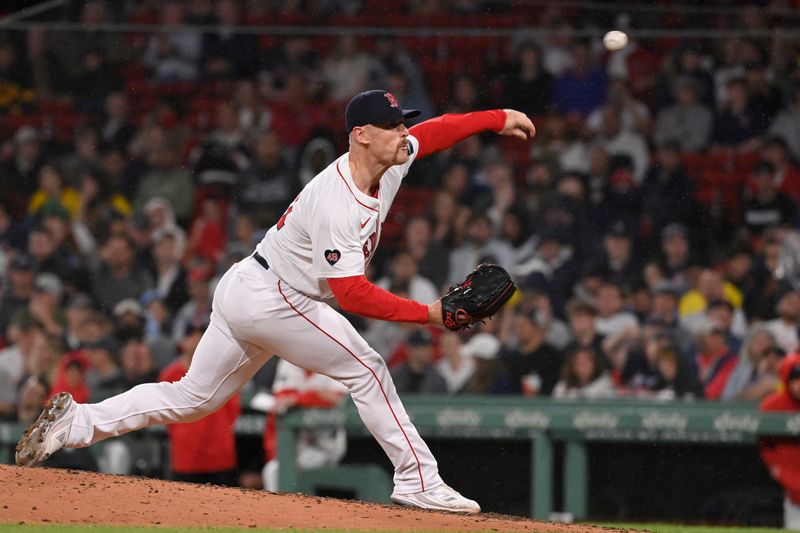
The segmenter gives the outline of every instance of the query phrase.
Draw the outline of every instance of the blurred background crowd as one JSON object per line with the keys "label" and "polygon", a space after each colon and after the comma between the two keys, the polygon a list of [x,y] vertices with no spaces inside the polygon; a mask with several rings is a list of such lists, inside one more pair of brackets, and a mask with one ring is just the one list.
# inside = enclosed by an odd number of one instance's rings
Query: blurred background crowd
{"label": "blurred background crowd", "polygon": [[[346,150],[343,107],[357,91],[382,87],[394,93],[403,107],[423,110],[422,120],[443,113],[512,106],[531,115],[539,131],[532,144],[482,134],[415,164],[390,214],[368,276],[392,293],[429,303],[483,261],[497,262],[512,273],[521,290],[500,315],[465,334],[351,317],[354,324],[389,363],[401,393],[537,395],[563,397],[651,397],[659,399],[759,400],[776,388],[781,358],[799,348],[800,292],[773,277],[784,236],[797,226],[800,167],[800,41],[779,31],[797,22],[797,5],[789,1],[721,3],[737,9],[698,8],[698,13],[665,9],[610,11],[470,0],[382,2],[365,0],[131,1],[121,2],[68,2],[40,17],[42,24],[0,32],[0,418],[30,422],[51,391],[68,390],[81,402],[102,398],[143,382],[181,377],[171,365],[186,364],[207,322],[216,279],[234,262],[244,259],[297,193],[315,174]],[[685,28],[715,27],[715,38],[683,39],[662,35],[636,37],[636,27]],[[610,27],[631,31],[634,38],[622,52],[604,52],[598,37]],[[253,391],[273,384],[274,363],[257,376]],[[382,34],[338,30],[347,27],[392,26]],[[464,34],[436,33],[441,25],[464,27]]]}

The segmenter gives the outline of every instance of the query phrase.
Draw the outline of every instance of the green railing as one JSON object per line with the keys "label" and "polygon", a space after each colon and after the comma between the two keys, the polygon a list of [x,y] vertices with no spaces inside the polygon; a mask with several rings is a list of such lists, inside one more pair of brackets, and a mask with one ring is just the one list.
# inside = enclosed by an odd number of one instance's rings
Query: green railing
{"label": "green railing", "polygon": [[[553,510],[554,443],[564,443],[564,510],[579,520],[587,515],[587,483],[589,468],[586,443],[596,441],[737,445],[753,445],[761,435],[800,437],[800,414],[760,413],[753,403],[693,402],[662,402],[631,400],[597,401],[561,401],[507,397],[466,396],[461,397],[406,396],[403,401],[417,429],[425,437],[521,439],[531,441],[531,490],[530,515],[539,518],[548,518]],[[363,436],[368,434],[353,405],[349,402],[340,408],[330,410],[314,409],[293,411],[280,419],[278,441],[281,491],[295,491],[299,485],[298,473],[293,465],[297,430],[303,428],[344,426],[351,437]],[[0,462],[10,462],[14,445],[24,429],[18,424],[0,424]],[[237,422],[236,432],[244,436],[261,435],[264,425],[264,415],[242,415]],[[156,427],[147,431],[161,433],[164,429]]]}
{"label": "green railing", "polygon": [[[763,435],[800,436],[800,414],[760,414],[753,403],[689,402],[663,402],[628,400],[600,401],[557,401],[541,399],[482,397],[455,397],[444,400],[440,397],[404,397],[403,401],[415,425],[424,437],[523,439],[531,442],[531,488],[530,516],[547,519],[553,510],[554,463],[553,448],[556,442],[564,442],[564,510],[580,520],[587,515],[589,465],[586,443],[594,441],[739,445],[752,445]],[[340,409],[295,411],[284,417],[279,424],[280,488],[285,491],[296,490],[297,471],[282,465],[292,465],[296,429],[344,425],[351,436],[362,435],[367,432],[351,404]]]}

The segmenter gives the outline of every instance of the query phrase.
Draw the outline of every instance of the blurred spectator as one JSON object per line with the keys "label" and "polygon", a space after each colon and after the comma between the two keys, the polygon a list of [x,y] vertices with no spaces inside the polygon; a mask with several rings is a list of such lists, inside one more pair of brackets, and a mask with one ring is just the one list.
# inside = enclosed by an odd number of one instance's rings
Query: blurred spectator
{"label": "blurred spectator", "polygon": [[152,233],[152,246],[151,251],[154,267],[155,288],[171,313],[176,312],[189,300],[187,280],[187,272],[181,263],[185,249],[185,234],[177,225],[162,226]]}
{"label": "blurred spectator", "polygon": [[586,116],[597,107],[603,104],[606,98],[607,75],[603,68],[595,66],[591,56],[588,44],[584,42],[575,42],[571,49],[573,62],[567,71],[556,78],[553,93],[553,104],[562,114],[571,115]]}
{"label": "blurred spectator", "polygon": [[[140,301],[141,306],[144,312],[144,323],[143,325],[145,337],[148,343],[155,341],[167,335],[171,332],[171,313],[160,293],[155,289],[151,289],[142,294]],[[165,366],[158,364],[159,368]]]}
{"label": "blurred spectator", "polygon": [[[119,338],[124,340],[132,336],[146,345],[149,354],[149,358],[157,369],[163,369],[171,363],[176,356],[176,344],[171,337],[164,333],[158,333],[154,335],[148,335],[145,329],[146,321],[145,310],[138,300],[131,299],[124,299],[114,307],[113,312],[116,333]],[[145,294],[153,291],[149,289]]]}
{"label": "blurred spectator", "polygon": [[529,312],[519,311],[513,317],[514,332],[518,343],[515,348],[504,350],[503,360],[508,370],[511,392],[528,396],[550,396],[559,379],[559,375],[564,362],[564,354],[545,341],[546,325],[543,321],[538,311]]}
{"label": "blurred spectator", "polygon": [[70,393],[75,401],[86,403],[90,402],[91,398],[91,393],[85,381],[87,371],[90,364],[89,361],[81,351],[75,351],[60,356],[57,372],[51,388],[54,391],[64,391]]}
{"label": "blurred spectator", "polygon": [[[784,488],[784,528],[791,530],[800,530],[800,465],[800,449],[796,440],[790,437],[784,438],[764,437],[759,442],[760,453],[771,475]],[[800,411],[800,355],[792,354],[784,359],[779,367],[782,388],[772,393],[761,402],[760,407],[761,412],[786,412],[790,413]]]}
{"label": "blurred spectator", "polygon": [[641,186],[641,212],[644,223],[650,234],[657,236],[661,235],[665,227],[672,223],[691,224],[697,214],[697,209],[695,201],[692,195],[693,185],[682,164],[682,152],[678,141],[668,141],[661,145],[655,153],[655,164],[650,167]]}
{"label": "blurred spectator", "polygon": [[724,400],[740,399],[745,400],[760,400],[777,389],[780,382],[779,367],[786,353],[776,345],[774,337],[764,326],[754,325],[751,330],[745,342],[736,367],[729,377],[721,397]]}
{"label": "blurred spectator", "polygon": [[[458,333],[448,331],[442,334],[439,341],[442,353],[442,357],[436,365],[436,369],[445,381],[448,394],[457,394],[461,393],[470,380],[476,369],[475,359],[469,354]],[[500,342],[493,338],[495,342]]]}
{"label": "blurred spectator", "polygon": [[47,383],[37,376],[28,376],[20,386],[19,395],[19,399],[16,412],[16,420],[21,423],[28,424],[34,421],[47,401],[49,389]]}
{"label": "blurred spectator", "polygon": [[475,364],[475,369],[469,380],[463,388],[463,392],[467,394],[508,394],[512,392],[512,388],[504,363],[499,356],[501,345],[500,341],[493,335],[489,333],[476,333],[462,348],[463,355],[472,358]]}
{"label": "blurred spectator", "polygon": [[764,119],[768,122],[772,122],[782,105],[782,96],[780,92],[772,83],[768,78],[767,65],[762,59],[747,61],[744,66],[745,72],[745,79],[748,91],[750,103],[754,109],[756,114]]}
{"label": "blurred spectator", "polygon": [[575,298],[568,303],[566,307],[566,313],[569,323],[570,333],[572,337],[572,341],[567,348],[567,352],[575,348],[591,348],[602,357],[606,366],[611,366],[604,353],[602,347],[604,337],[597,333],[595,326],[597,313],[596,308],[590,303],[579,298]]}
{"label": "blurred spectator", "polygon": [[[236,394],[217,411],[197,421],[181,424],[172,424],[167,427],[170,444],[170,465],[173,480],[197,483],[207,483],[232,486],[236,485],[237,456],[234,426],[240,411],[240,395]],[[158,381],[175,382],[183,378],[188,371],[195,351],[206,328],[207,324],[196,324],[191,327],[180,344],[180,354],[173,363],[164,369],[158,377]]]}
{"label": "blurred spectator", "polygon": [[603,272],[603,277],[613,283],[623,286],[629,286],[633,279],[638,276],[642,268],[634,251],[632,230],[621,220],[611,224],[607,229],[603,241],[603,252],[599,263],[596,268]]}
{"label": "blurred spectator", "polygon": [[653,133],[654,140],[658,146],[662,146],[670,142],[677,143],[682,151],[699,151],[705,148],[710,138],[713,124],[713,115],[709,109],[698,100],[698,88],[695,79],[685,75],[674,82],[674,91],[676,103],[661,110],[658,115]]}
{"label": "blurred spectator", "polygon": [[28,308],[33,318],[41,324],[46,334],[60,338],[65,332],[66,321],[60,303],[63,290],[63,285],[61,281],[55,274],[45,272],[37,275],[34,281],[34,288],[29,301]]}
{"label": "blurred spectator", "polygon": [[85,382],[92,394],[92,400],[97,401],[121,392],[128,388],[118,362],[118,354],[119,344],[117,340],[109,335],[84,344],[84,353],[90,365],[85,378]]}
{"label": "blurred spectator", "polygon": [[176,343],[182,339],[190,324],[209,320],[211,309],[211,301],[212,295],[210,283],[213,272],[206,266],[196,266],[189,270],[187,278],[188,282],[188,293],[190,298],[176,313],[173,323],[172,337]]}
{"label": "blurred spectator", "polygon": [[105,242],[100,251],[101,263],[92,276],[92,293],[95,300],[103,311],[110,312],[118,302],[126,298],[136,299],[146,290],[152,287],[153,283],[149,274],[135,263],[135,245],[127,235],[118,234],[112,236]]}
{"label": "blurred spectator", "polygon": [[90,297],[83,293],[79,293],[72,296],[69,300],[65,309],[66,327],[64,333],[66,343],[68,350],[78,350],[81,346],[81,340],[79,334],[79,330],[83,322],[90,317],[93,311],[93,303]]}
{"label": "blurred spectator", "polygon": [[798,337],[798,328],[800,325],[800,293],[796,290],[786,289],[778,300],[776,307],[777,317],[764,323],[769,332],[773,335],[778,346],[787,353],[795,353],[800,347],[800,341]]}
{"label": "blurred spectator", "polygon": [[0,336],[5,336],[6,330],[13,317],[20,309],[27,308],[34,289],[34,261],[30,256],[22,254],[14,257],[8,265],[6,284],[2,288],[2,298],[0,298]]}
{"label": "blurred spectator", "polygon": [[613,283],[607,282],[599,288],[595,305],[597,312],[597,316],[595,320],[595,327],[598,333],[606,337],[617,335],[624,330],[638,327],[638,320],[634,314],[624,309],[624,303],[623,290],[620,285]]}
{"label": "blurred spectator", "polygon": [[715,116],[711,143],[718,147],[746,151],[751,151],[757,147],[758,136],[764,133],[769,124],[768,117],[764,116],[750,103],[746,82],[741,77],[729,81],[727,85],[728,93],[728,99]]}
{"label": "blurred spectator", "polygon": [[[285,86],[286,76],[291,72],[300,72],[308,79],[309,83],[315,86],[321,85],[321,70],[319,54],[308,36],[288,36],[261,55],[257,74],[259,89],[259,93],[270,101],[277,100]],[[318,88],[312,92],[317,93]]]}
{"label": "blurred spectator", "polygon": [[[385,85],[381,85],[397,96],[406,95],[398,101],[408,102],[407,108],[418,109],[422,112],[420,118],[424,120],[431,117],[434,111],[428,96],[423,71],[418,61],[406,47],[402,39],[398,37],[378,36],[375,40],[375,46],[373,52],[375,59],[385,68],[384,76],[389,76],[385,80]],[[406,91],[394,92],[392,79],[402,79]],[[399,74],[399,78],[394,77]]]}
{"label": "blurred spectator", "polygon": [[256,138],[253,144],[254,157],[249,166],[240,174],[235,194],[239,204],[243,210],[257,210],[264,221],[274,224],[299,191],[299,184],[295,169],[286,161],[283,145],[280,138],[273,132],[266,132]]}
{"label": "blurred spectator", "polygon": [[412,393],[433,394],[440,394],[448,392],[447,385],[444,379],[433,364],[434,342],[430,333],[424,329],[413,329],[407,337],[408,351],[408,357],[406,362],[392,369],[392,377],[398,392],[402,394]]}
{"label": "blurred spectator", "polygon": [[690,400],[703,398],[703,388],[695,376],[691,374],[683,357],[670,348],[662,348],[657,353],[656,360],[658,379],[654,386],[655,395],[659,399],[683,399]]}
{"label": "blurred spectator", "polygon": [[0,78],[3,82],[6,99],[0,108],[3,111],[17,116],[34,101],[34,93],[28,89],[33,89],[33,76],[30,64],[20,56],[12,43],[4,39],[0,41]]}
{"label": "blurred spectator", "polygon": [[622,120],[619,109],[611,105],[606,105],[601,108],[601,129],[591,143],[595,146],[602,146],[610,156],[626,156],[630,161],[636,185],[640,184],[643,180],[650,163],[650,154],[648,145],[642,134],[634,130],[623,128]]}
{"label": "blurred spectator", "polygon": [[667,281],[660,281],[653,289],[653,308],[646,322],[658,325],[664,333],[668,335],[673,343],[678,347],[684,356],[689,356],[693,345],[692,336],[681,324],[678,318],[678,302],[680,298],[680,292]]}
{"label": "blurred spectator", "polygon": [[10,345],[0,351],[0,418],[13,418],[18,400],[17,392],[20,381],[26,372],[26,363],[32,358],[36,339],[44,334],[42,327],[25,308],[14,314],[8,329],[7,337]]}
{"label": "blurred spectator", "polygon": [[123,381],[125,389],[131,388],[137,385],[156,381],[158,377],[158,370],[155,365],[149,346],[145,343],[138,329],[128,329],[124,334],[128,336],[122,341],[119,353]]}
{"label": "blurred spectator", "polygon": [[736,311],[730,301],[726,299],[716,299],[710,301],[707,306],[706,311],[707,319],[720,325],[725,329],[726,343],[730,351],[737,354],[740,353],[743,341],[741,333],[744,328],[740,327],[739,332],[735,331],[733,323],[736,315]]}
{"label": "blurred spectator", "polygon": [[163,198],[170,204],[179,220],[183,221],[188,220],[192,208],[194,195],[191,177],[188,171],[180,165],[179,154],[175,148],[166,143],[156,148],[149,158],[153,168],[139,179],[133,202],[136,210],[142,210],[149,201],[155,198]]}
{"label": "blurred spectator", "polygon": [[448,254],[441,244],[433,240],[431,224],[427,218],[416,217],[409,220],[405,227],[404,240],[405,249],[416,262],[419,274],[428,279],[434,284],[434,288],[442,288],[449,279],[449,265]]}
{"label": "blurred spectator", "polygon": [[631,342],[616,349],[624,350],[624,354],[612,357],[617,363],[617,367],[621,369],[620,378],[625,387],[636,395],[648,396],[659,388],[661,384],[661,376],[659,372],[659,352],[663,349],[671,348],[671,338],[660,328],[659,324],[648,323],[641,328]]}
{"label": "blurred spectator", "polygon": [[769,133],[783,139],[789,148],[794,159],[800,161],[800,82],[792,88],[788,105],[779,112],[769,129]]}
{"label": "blurred spectator", "polygon": [[704,397],[711,400],[720,400],[728,380],[738,362],[738,357],[728,349],[725,337],[726,332],[722,326],[708,321],[700,330],[698,334],[698,351],[690,363],[691,367],[703,386]]}
{"label": "blurred spectator", "polygon": [[485,258],[490,257],[492,261],[508,270],[513,268],[513,252],[509,244],[494,237],[495,231],[490,217],[485,213],[478,213],[473,215],[467,228],[467,240],[461,245],[450,251],[449,282],[453,284],[462,282],[471,271]]}
{"label": "blurred spectator", "polygon": [[530,228],[531,224],[530,215],[525,208],[518,204],[515,204],[510,207],[503,216],[500,226],[500,236],[502,240],[510,243],[514,257],[513,262],[513,270],[515,273],[522,264],[535,255],[537,239]]}
{"label": "blurred spectator", "polygon": [[351,35],[344,35],[339,38],[335,47],[325,59],[322,66],[323,77],[328,87],[328,94],[331,100],[346,101],[357,93],[366,89],[369,81],[377,67],[374,58],[359,48],[356,38]]}
{"label": "blurred spectator", "polygon": [[788,146],[784,140],[780,137],[771,137],[765,139],[761,154],[763,159],[771,163],[775,167],[774,179],[776,184],[780,191],[790,198],[795,205],[800,205],[800,170],[792,160],[792,156]]}
{"label": "blurred spectator", "polygon": [[191,225],[188,241],[185,260],[190,261],[197,258],[216,264],[223,259],[223,254],[226,243],[226,237],[222,209],[219,201],[212,198],[205,198],[201,204],[200,212],[195,218]]}
{"label": "blurred spectator", "polygon": [[720,300],[726,301],[730,304],[733,314],[730,324],[730,331],[735,335],[742,335],[746,329],[746,318],[741,308],[743,300],[742,294],[730,283],[724,280],[720,273],[706,268],[700,272],[696,279],[696,287],[684,293],[680,300],[678,312],[681,318],[681,322],[689,331],[696,332],[708,321],[708,311],[710,303]]}
{"label": "blurred spectator", "polygon": [[[622,129],[634,131],[646,135],[650,132],[651,115],[647,106],[634,98],[628,87],[628,82],[621,78],[614,78],[609,81],[608,92],[608,104],[619,112]],[[602,130],[603,113],[601,108],[597,108],[587,117],[586,128],[592,132],[597,132]]]}
{"label": "blurred spectator", "polygon": [[485,108],[484,96],[475,77],[467,74],[460,74],[454,77],[452,88],[452,94],[444,111],[447,113],[467,113],[477,109]]}
{"label": "blurred spectator", "polygon": [[13,138],[13,152],[0,167],[0,197],[7,199],[12,214],[18,218],[27,208],[29,195],[36,189],[40,168],[43,163],[42,151],[40,143],[40,132],[32,126],[23,126],[16,131]]}
{"label": "blurred spectator", "polygon": [[135,127],[130,121],[130,113],[128,97],[125,92],[119,91],[109,94],[106,98],[104,108],[104,120],[99,129],[101,139],[105,148],[113,148],[125,151],[135,132]]}
{"label": "blurred spectator", "polygon": [[28,204],[28,213],[34,216],[40,213],[40,210],[46,205],[52,209],[59,208],[67,210],[70,217],[74,216],[78,211],[81,202],[80,197],[76,190],[64,182],[63,175],[55,165],[47,163],[40,168],[38,179],[38,188],[34,191]]}
{"label": "blurred spectator", "polygon": [[[119,64],[110,60],[110,53],[108,48],[90,47],[82,51],[72,78],[73,90],[77,97],[77,104],[79,109],[85,112],[97,113],[103,108],[103,103],[108,95],[123,88],[123,81]],[[79,32],[82,34],[94,32]],[[115,36],[114,41],[119,39]]]}
{"label": "blurred spectator", "polygon": [[[266,462],[262,472],[264,489],[274,492],[278,490],[279,463],[277,459],[277,428],[276,415],[282,414],[293,408],[333,408],[338,406],[347,395],[347,389],[340,383],[327,376],[307,371],[284,360],[279,360],[272,389],[274,403],[269,413],[264,435],[264,443]],[[299,430],[295,459],[297,468],[301,470],[334,466],[340,462],[346,453],[347,445],[346,433],[342,427]]]}
{"label": "blurred spectator", "polygon": [[746,228],[751,236],[760,236],[767,228],[776,226],[789,225],[794,223],[797,217],[797,205],[782,192],[778,189],[779,185],[776,181],[776,173],[774,165],[766,160],[761,160],[754,168],[751,174],[752,193],[744,202],[742,207],[743,211],[742,216]]}
{"label": "blurred spectator", "polygon": [[336,159],[337,155],[335,148],[331,140],[325,135],[320,135],[309,140],[301,150],[298,160],[299,169],[298,170],[299,186],[302,187],[306,185],[320,172]]}
{"label": "blurred spectator", "polygon": [[673,103],[673,90],[674,82],[679,78],[685,76],[693,80],[697,89],[698,100],[708,107],[712,107],[714,95],[712,75],[705,69],[704,56],[701,50],[695,43],[688,42],[676,48],[671,58],[668,58],[664,65],[664,71],[657,81],[654,90],[654,106],[659,110]]}
{"label": "blurred spectator", "polygon": [[527,41],[520,44],[515,51],[514,63],[508,66],[504,78],[500,104],[504,107],[512,107],[521,111],[532,117],[544,114],[549,110],[553,91],[554,79],[552,75],[544,69],[541,49],[533,42]]}
{"label": "blurred spectator", "polygon": [[560,228],[545,227],[540,230],[538,243],[535,255],[517,268],[517,275],[522,281],[522,287],[547,292],[556,314],[561,316],[564,306],[571,295],[572,288],[577,278],[577,271],[578,265],[574,257],[574,249],[564,243],[565,237]]}
{"label": "blurred spectator", "polygon": [[216,5],[217,32],[203,34],[202,47],[203,71],[207,78],[234,79],[252,74],[255,70],[258,47],[256,35],[233,32],[233,28],[241,23],[240,4],[234,0],[220,0]]}
{"label": "blurred spectator", "polygon": [[553,389],[553,398],[575,398],[590,399],[615,397],[616,393],[610,374],[605,370],[599,358],[593,350],[585,348],[576,348],[567,357],[560,379]]}
{"label": "blurred spectator", "polygon": [[391,266],[391,275],[377,280],[376,284],[380,287],[388,290],[391,285],[396,284],[408,284],[409,299],[424,303],[431,303],[439,298],[439,292],[430,280],[418,274],[417,264],[411,254],[406,252],[400,251],[394,255]]}
{"label": "blurred spectator", "polygon": [[673,284],[681,294],[689,289],[689,270],[694,260],[691,249],[688,230],[682,223],[671,223],[664,228],[661,234],[661,268],[668,281]]}
{"label": "blurred spectator", "polygon": [[198,77],[198,64],[202,51],[202,36],[199,32],[188,29],[182,31],[184,20],[184,8],[182,2],[174,1],[169,1],[164,3],[160,13],[162,31],[154,34],[150,37],[144,53],[143,62],[150,70],[155,81],[166,82],[193,80]]}

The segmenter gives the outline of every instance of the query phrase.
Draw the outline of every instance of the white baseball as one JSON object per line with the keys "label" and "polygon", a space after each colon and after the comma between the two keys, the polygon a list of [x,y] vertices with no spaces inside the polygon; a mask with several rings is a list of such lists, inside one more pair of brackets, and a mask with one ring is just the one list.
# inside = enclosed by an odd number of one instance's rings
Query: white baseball
{"label": "white baseball", "polygon": [[626,46],[628,42],[628,36],[622,31],[613,30],[606,33],[603,39],[603,43],[606,49],[610,51],[616,51],[620,50]]}

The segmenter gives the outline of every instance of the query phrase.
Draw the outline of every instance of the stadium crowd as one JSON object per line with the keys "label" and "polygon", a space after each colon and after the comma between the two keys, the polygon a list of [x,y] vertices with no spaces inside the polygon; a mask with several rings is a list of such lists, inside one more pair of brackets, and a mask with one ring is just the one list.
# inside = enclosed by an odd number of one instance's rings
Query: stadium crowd
{"label": "stadium crowd", "polygon": [[[512,273],[521,290],[499,316],[468,332],[456,333],[352,317],[353,323],[389,363],[401,392],[540,395],[562,397],[760,399],[776,388],[781,358],[799,348],[800,292],[773,276],[784,236],[796,227],[800,185],[800,42],[779,37],[768,39],[735,37],[737,31],[775,28],[797,11],[787,2],[750,5],[711,19],[732,36],[713,40],[634,39],[625,50],[612,54],[574,32],[597,22],[579,11],[551,7],[523,12],[489,2],[491,21],[517,29],[506,37],[384,37],[269,35],[231,31],[240,24],[349,24],[384,19],[382,9],[407,9],[409,20],[426,21],[443,14],[468,20],[487,6],[480,2],[287,2],[190,0],[186,2],[77,3],[82,32],[37,28],[0,35],[0,286],[0,418],[29,422],[52,391],[67,390],[80,402],[101,398],[143,382],[181,377],[166,370],[180,357],[185,362],[208,320],[215,281],[233,262],[245,259],[303,185],[344,150],[343,106],[356,91],[380,87],[392,91],[404,107],[423,110],[421,120],[441,113],[514,106],[533,117],[539,133],[531,145],[480,136],[414,165],[384,227],[382,247],[370,266],[371,279],[396,294],[429,303],[483,261],[498,262]],[[154,23],[166,32],[104,32],[91,27],[110,22]],[[668,28],[681,25],[681,14],[659,21]],[[216,31],[192,31],[199,24],[216,26]]]}

